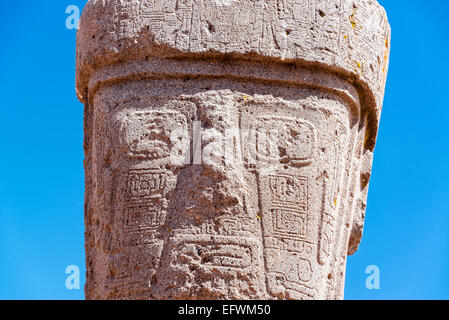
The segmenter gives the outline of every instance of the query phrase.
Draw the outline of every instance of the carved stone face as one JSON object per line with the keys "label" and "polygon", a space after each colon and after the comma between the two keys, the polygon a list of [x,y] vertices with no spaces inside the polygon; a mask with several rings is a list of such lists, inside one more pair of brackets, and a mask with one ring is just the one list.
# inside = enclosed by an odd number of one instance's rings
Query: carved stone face
{"label": "carved stone face", "polygon": [[225,298],[246,299],[321,299],[338,297],[341,293],[346,252],[352,220],[352,209],[355,191],[348,187],[356,184],[364,130],[360,130],[359,113],[345,100],[334,94],[300,87],[270,86],[226,80],[177,80],[173,79],[127,82],[103,87],[95,93],[93,100],[92,134],[95,141],[92,165],[93,179],[92,216],[100,230],[95,250],[102,257],[103,265],[94,267],[108,272],[97,272],[98,292],[96,298],[215,299]]}

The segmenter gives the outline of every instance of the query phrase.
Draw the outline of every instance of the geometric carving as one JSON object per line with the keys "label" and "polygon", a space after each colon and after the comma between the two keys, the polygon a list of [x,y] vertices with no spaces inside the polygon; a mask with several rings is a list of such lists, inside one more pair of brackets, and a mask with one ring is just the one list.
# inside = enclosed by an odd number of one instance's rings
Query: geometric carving
{"label": "geometric carving", "polygon": [[330,258],[332,251],[332,247],[334,244],[334,240],[337,221],[336,220],[336,215],[339,208],[338,204],[341,193],[342,176],[345,163],[347,144],[347,129],[339,120],[334,130],[335,130],[334,142],[332,150],[333,167],[331,171],[333,173],[329,180],[327,170],[317,178],[317,182],[318,188],[322,191],[321,196],[322,205],[321,208],[321,219],[319,227],[318,259],[319,265],[325,265],[330,262]]}
{"label": "geometric carving", "polygon": [[300,240],[305,240],[307,235],[306,228],[307,223],[306,218],[306,214],[298,211],[283,209],[273,209],[272,213],[274,236],[280,239],[288,238]]}
{"label": "geometric carving", "polygon": [[125,219],[125,227],[128,232],[148,230],[155,230],[165,223],[165,219],[167,206],[167,199],[165,199],[165,194],[170,188],[172,181],[171,177],[167,172],[156,169],[151,170],[145,169],[131,169],[128,174],[127,191],[127,211]]}
{"label": "geometric carving", "polygon": [[293,175],[283,174],[269,176],[272,221],[274,236],[280,239],[287,238],[301,240],[305,240],[307,235],[307,201],[308,189],[306,177],[297,177]]}
{"label": "geometric carving", "polygon": [[185,238],[176,242],[176,247],[181,249],[180,253],[184,260],[189,259],[189,265],[200,265],[207,269],[215,268],[222,269],[225,271],[229,269],[245,269],[250,268],[253,264],[257,262],[257,249],[256,244],[251,242],[230,237],[219,237],[214,239],[207,235],[198,235],[196,240]]}
{"label": "geometric carving", "polygon": [[[312,264],[309,259],[301,257],[299,254],[295,254],[287,251],[272,249],[268,249],[266,252],[267,266],[267,290],[272,296],[276,296],[283,299],[287,298],[292,299],[313,299],[315,295],[315,291],[311,283],[313,273]],[[279,265],[279,261],[283,261],[281,265]]]}
{"label": "geometric carving", "polygon": [[165,189],[168,185],[168,174],[164,171],[156,169],[133,169],[129,170],[127,186],[128,184],[128,201],[135,203],[140,203],[147,199],[161,198],[165,191]]}
{"label": "geometric carving", "polygon": [[323,212],[321,217],[319,237],[318,262],[322,265],[326,264],[332,252],[331,247],[333,243],[332,240],[334,236],[335,220],[332,216],[324,212]]}
{"label": "geometric carving", "polygon": [[307,197],[308,191],[307,178],[305,177],[281,173],[283,174],[271,175],[269,176],[270,198],[273,206],[279,206],[283,208],[288,207],[299,211],[303,213],[307,212]]}
{"label": "geometric carving", "polygon": [[334,159],[333,169],[334,174],[332,180],[330,199],[329,199],[332,207],[335,208],[337,203],[338,196],[339,196],[342,171],[345,162],[346,152],[346,146],[347,130],[343,124],[339,120],[337,126],[335,129],[336,140],[335,140],[333,153]]}
{"label": "geometric carving", "polygon": [[283,172],[279,172],[266,176],[261,176],[260,185],[262,189],[270,192],[261,196],[266,198],[263,202],[263,227],[265,242],[266,279],[268,292],[271,296],[280,298],[309,299],[315,296],[314,287],[311,283],[312,275],[312,266],[311,261],[313,249],[310,237],[308,233],[309,215],[309,206],[308,202],[309,190],[307,177]]}
{"label": "geometric carving", "polygon": [[[354,183],[359,184],[360,170],[372,166],[359,156],[374,147],[388,64],[390,37],[385,11],[374,1],[340,0],[278,0],[255,1],[220,0],[116,0],[100,1],[90,0],[83,14],[77,44],[77,92],[86,109],[86,249],[88,265],[86,295],[88,299],[130,297],[182,299],[309,298],[341,297],[347,246],[355,216],[358,223],[364,216],[364,209],[353,205],[361,196]],[[195,121],[202,121],[207,133],[232,129],[239,117],[245,128],[255,131],[254,143],[241,150],[236,136],[232,150],[237,154],[242,151],[246,163],[221,163],[217,166],[195,164],[178,167],[166,160],[173,155],[176,130],[191,133]],[[183,102],[176,106],[147,103],[153,99]],[[337,125],[338,120],[351,122],[351,128]],[[234,108],[245,99],[247,110]],[[209,141],[199,139],[198,147],[204,148]],[[323,186],[315,178],[323,172]],[[174,215],[167,224],[167,212]],[[195,154],[187,147],[187,157]],[[223,104],[224,115],[218,112]],[[337,120],[333,111],[339,109]],[[211,109],[210,115],[201,108]]]}
{"label": "geometric carving", "polygon": [[108,286],[114,294],[110,299],[143,299],[148,295],[149,287],[149,282],[156,269],[162,249],[163,241],[157,241],[152,243],[144,243],[127,248],[114,256],[111,260],[111,271],[108,277]]}
{"label": "geometric carving", "polygon": [[133,230],[138,229],[156,229],[164,223],[163,209],[161,205],[155,204],[150,201],[149,203],[137,204],[129,204],[127,213],[126,222],[126,227]]}
{"label": "geometric carving", "polygon": [[125,204],[125,214],[123,218],[123,233],[121,237],[121,249],[111,260],[111,268],[112,272],[109,276],[109,282],[108,287],[114,292],[118,291],[118,294],[110,297],[115,299],[122,298],[143,298],[148,295],[150,278],[154,275],[159,263],[164,241],[158,238],[159,228],[165,223],[168,203],[167,194],[174,187],[174,179],[170,171],[158,169],[130,169],[127,176]]}
{"label": "geometric carving", "polygon": [[278,116],[262,116],[257,119],[256,124],[252,129],[255,135],[254,145],[250,145],[250,155],[253,155],[251,160],[260,162],[280,164],[281,163],[300,167],[311,163],[315,157],[316,143],[316,131],[314,126],[310,122],[294,118]]}
{"label": "geometric carving", "polygon": [[172,149],[171,135],[174,130],[185,130],[182,132],[187,132],[187,121],[184,115],[177,112],[169,111],[156,111],[137,111],[128,115],[124,129],[123,138],[125,146],[128,151],[128,156],[131,158],[158,159],[168,157]]}
{"label": "geometric carving", "polygon": [[261,246],[259,240],[254,238],[225,236],[201,234],[181,234],[174,232],[172,236],[167,239],[161,260],[160,274],[169,272],[170,276],[163,276],[151,287],[157,294],[157,299],[166,299],[172,296],[182,296],[188,298],[195,297],[219,299],[228,295],[235,297],[248,294],[247,290],[251,290],[251,295],[260,298],[262,293],[260,286],[263,279],[260,268]]}
{"label": "geometric carving", "polygon": [[248,217],[238,216],[230,216],[232,217],[217,218],[218,227],[218,234],[228,236],[245,236],[252,235],[256,234],[257,230],[257,226],[255,220]]}

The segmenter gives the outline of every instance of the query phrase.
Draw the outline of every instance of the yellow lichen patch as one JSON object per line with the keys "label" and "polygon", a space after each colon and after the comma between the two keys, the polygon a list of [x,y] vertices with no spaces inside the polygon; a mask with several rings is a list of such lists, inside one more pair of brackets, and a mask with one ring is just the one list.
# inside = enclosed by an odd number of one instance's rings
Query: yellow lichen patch
{"label": "yellow lichen patch", "polygon": [[257,219],[261,220],[259,219],[261,219],[261,216],[259,215],[257,215]]}
{"label": "yellow lichen patch", "polygon": [[344,39],[347,40],[348,38],[348,36],[346,35],[344,35]]}
{"label": "yellow lichen patch", "polygon": [[249,99],[249,96],[244,95],[243,98],[245,101]]}
{"label": "yellow lichen patch", "polygon": [[351,24],[353,29],[355,30],[357,25],[355,19],[354,20],[355,12],[352,12],[351,16],[349,17],[349,21]]}
{"label": "yellow lichen patch", "polygon": [[364,70],[363,65],[361,62],[357,62],[357,66],[359,70],[358,69],[358,73],[361,75],[362,74]]}
{"label": "yellow lichen patch", "polygon": [[367,144],[369,138],[368,134],[365,135],[364,144],[364,148],[366,148],[366,144]]}
{"label": "yellow lichen patch", "polygon": [[338,202],[338,199],[336,198],[334,198],[334,206],[336,206]]}
{"label": "yellow lichen patch", "polygon": [[389,40],[387,37],[385,40],[385,44],[386,48],[384,56],[383,72],[384,74],[386,70],[386,66],[388,58],[388,54],[389,44],[390,46],[389,41]]}

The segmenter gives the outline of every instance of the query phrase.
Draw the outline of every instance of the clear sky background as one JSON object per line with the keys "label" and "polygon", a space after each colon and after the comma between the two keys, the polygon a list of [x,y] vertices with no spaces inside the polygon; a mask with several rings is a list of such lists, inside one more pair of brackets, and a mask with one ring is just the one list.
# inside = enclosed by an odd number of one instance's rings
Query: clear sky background
{"label": "clear sky background", "polygon": [[[75,96],[75,30],[68,30],[65,25],[66,15],[65,10],[68,5],[84,6],[86,0],[1,1],[0,8],[0,102],[1,110],[0,135],[1,139],[0,176],[0,299],[84,299],[83,290],[67,290],[65,269],[69,265],[79,265],[84,285],[84,242],[83,207],[84,198],[83,145],[83,107]],[[448,101],[449,49],[448,0],[380,0],[386,9],[392,28],[392,52],[385,99],[370,188],[364,236],[359,251],[348,260],[345,299],[449,299],[449,105]],[[369,290],[365,287],[366,267],[376,264],[380,270],[380,290]]]}

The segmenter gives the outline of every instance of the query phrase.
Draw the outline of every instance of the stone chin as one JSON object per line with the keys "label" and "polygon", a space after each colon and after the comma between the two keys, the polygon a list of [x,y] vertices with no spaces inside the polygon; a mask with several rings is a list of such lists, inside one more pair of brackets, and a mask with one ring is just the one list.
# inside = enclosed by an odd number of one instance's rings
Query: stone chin
{"label": "stone chin", "polygon": [[[175,5],[177,1],[90,1],[84,10],[77,42],[77,93],[85,105],[87,299],[338,299],[343,297],[346,255],[356,252],[362,235],[369,181],[388,63],[390,32],[385,13],[374,1],[201,1]],[[271,22],[259,21],[258,11],[271,13]]]}

